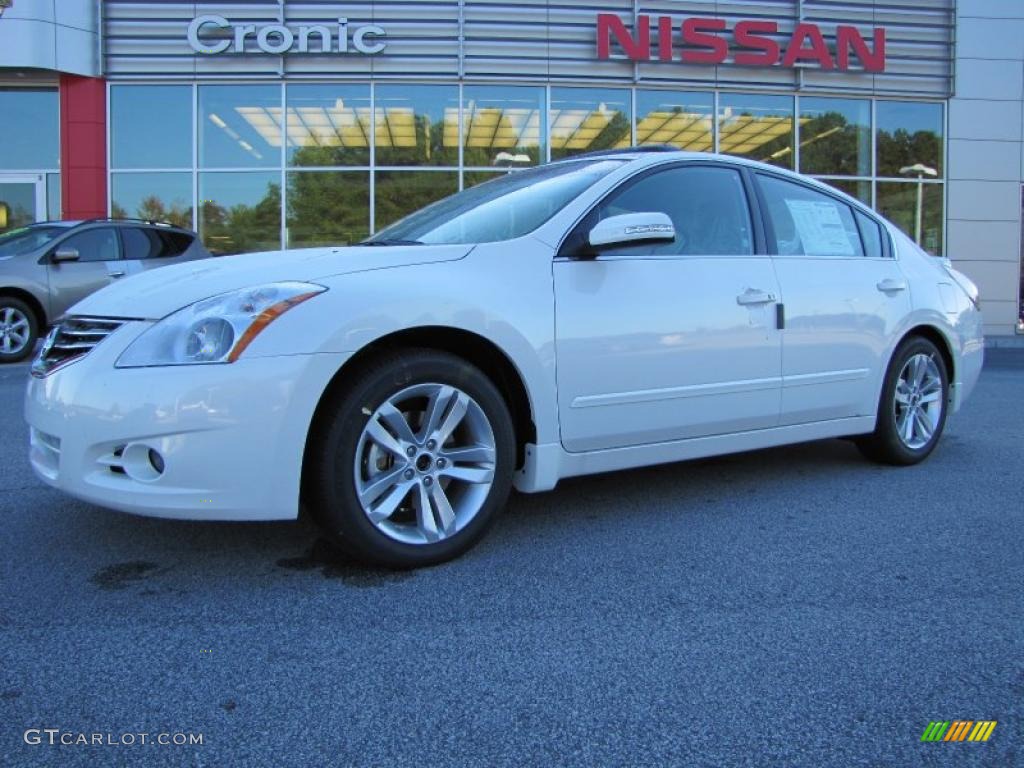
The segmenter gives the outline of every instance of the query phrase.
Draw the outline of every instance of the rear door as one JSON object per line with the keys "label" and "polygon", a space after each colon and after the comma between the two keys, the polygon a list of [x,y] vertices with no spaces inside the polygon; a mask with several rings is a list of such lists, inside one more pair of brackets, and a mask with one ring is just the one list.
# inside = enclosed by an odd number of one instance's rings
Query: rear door
{"label": "rear door", "polygon": [[783,386],[780,424],[787,425],[873,414],[877,406],[877,381],[895,329],[910,309],[910,290],[879,223],[843,200],[797,181],[765,173],[757,174],[769,242],[781,288],[785,329],[782,333]]}
{"label": "rear door", "polygon": [[[75,303],[126,274],[121,259],[121,248],[116,229],[109,226],[98,226],[77,232],[58,242],[48,253],[47,273],[50,289],[50,317],[58,317]],[[51,257],[58,250],[75,249],[78,253],[78,260],[57,263]]]}

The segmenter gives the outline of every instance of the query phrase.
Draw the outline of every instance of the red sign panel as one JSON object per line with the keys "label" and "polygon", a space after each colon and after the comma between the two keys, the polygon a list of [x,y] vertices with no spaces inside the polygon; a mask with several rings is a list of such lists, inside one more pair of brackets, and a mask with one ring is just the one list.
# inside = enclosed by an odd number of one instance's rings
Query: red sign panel
{"label": "red sign panel", "polygon": [[613,41],[630,60],[681,61],[685,63],[716,64],[731,62],[743,66],[763,67],[812,65],[825,70],[861,69],[867,72],[884,72],[886,30],[880,27],[873,29],[871,46],[855,26],[837,25],[835,51],[830,50],[818,24],[799,22],[787,41],[781,43],[769,35],[778,35],[780,25],[773,21],[742,20],[736,23],[730,39],[725,18],[685,18],[677,25],[672,17],[641,15],[631,32],[619,16],[612,14],[597,14],[597,52],[600,59],[610,59]]}

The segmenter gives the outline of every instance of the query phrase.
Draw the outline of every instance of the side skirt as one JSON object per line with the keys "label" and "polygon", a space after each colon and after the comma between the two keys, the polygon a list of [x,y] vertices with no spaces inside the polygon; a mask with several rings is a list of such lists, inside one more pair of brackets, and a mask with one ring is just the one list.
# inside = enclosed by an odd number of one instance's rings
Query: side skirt
{"label": "side skirt", "polygon": [[569,453],[558,443],[527,445],[525,465],[515,476],[514,483],[517,490],[528,493],[552,490],[561,478],[606,472],[760,449],[801,442],[871,433],[875,427],[875,416],[863,416],[722,435],[580,453]]}

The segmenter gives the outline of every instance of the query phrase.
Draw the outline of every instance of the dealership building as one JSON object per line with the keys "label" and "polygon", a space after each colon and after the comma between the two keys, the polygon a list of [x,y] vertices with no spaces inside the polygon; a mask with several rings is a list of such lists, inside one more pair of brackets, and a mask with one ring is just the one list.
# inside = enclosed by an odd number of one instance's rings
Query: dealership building
{"label": "dealership building", "polygon": [[745,156],[818,177],[878,209],[933,253],[945,255],[980,285],[987,335],[1006,338],[1022,332],[1021,232],[1024,160],[1024,2],[1017,0],[520,0],[247,1],[0,0],[0,231],[45,218],[132,217],[167,220],[195,228],[214,253],[353,243],[433,200],[514,169],[595,150],[651,144]]}

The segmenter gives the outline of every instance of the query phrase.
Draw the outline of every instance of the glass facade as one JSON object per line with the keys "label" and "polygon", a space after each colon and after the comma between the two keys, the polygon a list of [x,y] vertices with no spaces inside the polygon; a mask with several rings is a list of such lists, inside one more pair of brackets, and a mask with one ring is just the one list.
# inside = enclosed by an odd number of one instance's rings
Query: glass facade
{"label": "glass facade", "polygon": [[56,87],[0,87],[0,114],[5,117],[0,130],[0,232],[40,220],[61,218],[59,95]]}
{"label": "glass facade", "polygon": [[722,93],[719,99],[718,122],[719,152],[741,156],[790,169],[794,168],[794,97],[752,94]]}
{"label": "glass facade", "polygon": [[0,171],[36,171],[59,168],[60,160],[59,127],[59,101],[57,88],[0,88],[0,115],[5,115],[0,142]]}
{"label": "glass facade", "polygon": [[111,85],[111,213],[195,225],[208,247],[217,252],[354,243],[430,202],[508,171],[590,151],[661,143],[690,151],[718,151],[760,160],[814,176],[879,209],[934,254],[944,248],[944,105],[940,102],[614,87],[462,84],[350,83],[160,85],[122,84]]}
{"label": "glass facade", "polygon": [[440,166],[457,167],[459,163],[459,90],[457,86],[443,85],[424,85],[411,88],[401,85],[378,85],[375,90],[375,138],[376,164],[380,166]]}
{"label": "glass facade", "polygon": [[541,163],[546,160],[545,125],[545,88],[539,86],[467,85],[463,87],[462,107],[463,165],[473,167],[519,167]]}
{"label": "glass facade", "polygon": [[164,221],[191,228],[193,217],[192,194],[192,173],[179,171],[167,172],[158,171],[135,173],[113,173],[111,180],[111,215],[117,218],[137,218]]}
{"label": "glass facade", "polygon": [[629,89],[589,89],[556,87],[551,89],[551,103],[549,127],[552,161],[584,152],[629,147],[631,143],[630,94]]}
{"label": "glass facade", "polygon": [[636,145],[657,144],[670,145],[681,150],[703,152],[712,151],[714,147],[714,94],[701,92],[677,92],[653,90],[636,90],[636,110],[635,141]]}
{"label": "glass facade", "polygon": [[872,177],[871,149],[872,145],[871,118],[871,104],[870,100],[806,97],[800,100],[799,142],[800,148],[800,165],[802,172],[812,174],[831,174],[860,177]]}
{"label": "glass facade", "polygon": [[370,231],[367,213],[370,201],[369,173],[365,171],[288,171],[286,184],[287,214],[286,222],[287,242],[293,247],[339,246],[357,243],[369,236]]}

